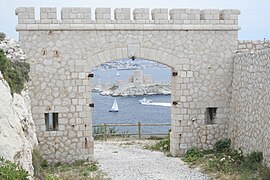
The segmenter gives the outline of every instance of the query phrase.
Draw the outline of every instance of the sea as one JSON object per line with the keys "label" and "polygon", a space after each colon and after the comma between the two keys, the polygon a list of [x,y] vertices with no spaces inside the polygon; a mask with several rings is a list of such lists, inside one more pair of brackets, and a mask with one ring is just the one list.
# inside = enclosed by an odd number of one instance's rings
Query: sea
{"label": "sea", "polygon": [[[171,95],[156,95],[134,96],[119,97],[105,96],[100,95],[98,92],[92,92],[92,99],[94,103],[93,114],[93,125],[104,124],[129,123],[134,124],[139,122],[143,124],[152,123],[171,123],[171,107],[161,106],[157,106],[143,105],[139,103],[139,100],[145,98],[158,102],[171,103]],[[118,80],[122,80],[126,81],[129,75],[134,73],[132,69],[119,70],[115,69],[108,70],[98,70],[94,71],[94,75],[93,82],[94,84],[99,82],[104,83],[110,83],[114,82]],[[153,80],[156,82],[170,82],[171,78],[171,70],[168,68],[158,68],[156,69],[142,69],[143,73],[146,74],[152,75]],[[158,127],[142,127],[141,129],[142,133],[167,133],[171,126],[160,126]],[[137,133],[137,127],[122,127],[118,126],[113,128],[118,133],[122,133],[126,132],[131,133]],[[116,100],[119,108],[119,112],[111,112],[107,111],[112,107],[114,100]],[[116,75],[117,71],[120,75]]]}

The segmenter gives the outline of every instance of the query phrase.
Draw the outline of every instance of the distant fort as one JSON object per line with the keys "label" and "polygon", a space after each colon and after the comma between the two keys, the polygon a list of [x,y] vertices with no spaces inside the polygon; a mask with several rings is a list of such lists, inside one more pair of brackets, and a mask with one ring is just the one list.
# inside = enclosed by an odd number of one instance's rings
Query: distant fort
{"label": "distant fort", "polygon": [[127,82],[126,82],[122,80],[118,80],[114,83],[109,83],[103,84],[99,83],[94,86],[93,91],[99,91],[101,95],[122,96],[128,96],[145,95],[164,94],[166,95],[171,94],[171,86],[169,82],[167,83],[158,83],[154,82],[151,75],[147,74],[143,74],[143,70],[135,70],[134,69],[133,74],[129,75]]}

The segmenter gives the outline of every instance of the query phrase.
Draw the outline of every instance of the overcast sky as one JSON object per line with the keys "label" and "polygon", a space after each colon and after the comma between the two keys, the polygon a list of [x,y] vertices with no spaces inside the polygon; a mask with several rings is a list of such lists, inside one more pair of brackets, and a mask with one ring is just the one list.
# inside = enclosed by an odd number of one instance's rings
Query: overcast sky
{"label": "overcast sky", "polygon": [[40,13],[39,12],[39,7],[58,7],[58,12],[59,16],[61,7],[92,7],[92,13],[94,13],[94,8],[99,7],[109,7],[113,8],[122,7],[128,7],[132,9],[137,8],[197,8],[201,9],[212,8],[222,9],[229,8],[235,8],[241,10],[241,14],[239,18],[239,24],[241,28],[239,32],[239,39],[245,39],[262,40],[265,38],[270,40],[270,0],[201,0],[72,0],[74,1],[68,0],[0,0],[0,31],[5,32],[9,37],[18,38],[18,33],[14,30],[17,23],[17,16],[15,16],[15,9],[18,7],[36,7],[36,14]]}

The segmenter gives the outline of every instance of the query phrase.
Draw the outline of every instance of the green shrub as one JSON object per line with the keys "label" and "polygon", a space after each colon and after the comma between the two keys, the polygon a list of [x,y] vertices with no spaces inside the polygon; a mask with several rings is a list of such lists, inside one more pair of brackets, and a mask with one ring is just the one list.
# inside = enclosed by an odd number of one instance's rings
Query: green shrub
{"label": "green shrub", "polygon": [[152,150],[156,150],[160,151],[167,152],[170,150],[170,131],[172,130],[169,130],[168,135],[166,136],[167,137],[161,140],[157,143],[154,145],[150,146],[146,146],[146,148]]}
{"label": "green shrub", "polygon": [[231,140],[229,139],[222,139],[218,141],[217,141],[214,146],[214,151],[215,149],[216,153],[222,153],[227,151],[230,150],[231,142]]}
{"label": "green shrub", "polygon": [[4,54],[4,52],[1,48],[0,51],[0,70],[2,73],[4,78],[8,83],[10,87],[12,95],[14,93],[21,93],[21,92],[24,88],[24,84],[29,80],[29,76],[28,74],[30,70],[30,66],[28,63],[17,60],[18,61],[11,62]]}
{"label": "green shrub", "polygon": [[151,149],[155,150],[168,151],[170,150],[170,144],[169,139],[164,139],[160,141],[156,144],[151,147]]}
{"label": "green shrub", "polygon": [[32,153],[32,162],[34,169],[34,176],[40,178],[38,179],[42,179],[44,178],[44,174],[43,172],[44,168],[47,168],[48,167],[48,163],[47,160],[42,157],[40,153],[37,149],[34,149]]}
{"label": "green shrub", "polygon": [[203,157],[203,155],[202,151],[201,151],[197,148],[193,147],[195,148],[192,148],[188,150],[187,151],[184,157],[184,161],[189,162],[193,162],[197,160],[202,157]]}
{"label": "green shrub", "polygon": [[[92,164],[92,165],[82,167],[82,169],[80,171],[83,177],[84,176],[89,176],[90,172],[93,172],[98,170],[98,166],[96,164]],[[81,166],[83,166],[82,164]]]}
{"label": "green shrub", "polygon": [[206,164],[207,168],[208,169],[215,170],[213,171],[218,171],[226,173],[233,172],[237,169],[235,169],[235,163],[236,165],[235,159],[229,155],[224,153],[219,156],[215,155],[208,160]]}
{"label": "green shrub", "polygon": [[244,161],[243,165],[244,167],[249,169],[252,170],[257,170],[259,164],[260,165],[261,165],[263,160],[263,153],[261,152],[253,152],[244,157]]}
{"label": "green shrub", "polygon": [[45,180],[59,180],[61,179],[57,177],[52,175],[47,175],[45,178]]}
{"label": "green shrub", "polygon": [[262,180],[269,180],[270,178],[270,168],[268,168],[265,166],[264,166],[260,168],[259,171],[260,175]]}
{"label": "green shrub", "polygon": [[243,154],[241,150],[234,150],[230,148],[231,144],[231,139],[221,139],[215,143],[214,148],[209,150],[201,150],[197,148],[192,148],[187,151],[183,159],[184,161],[189,162],[189,164],[198,164],[202,165],[204,170],[208,172],[213,172],[216,174],[226,174],[228,177],[228,179],[239,179],[243,180],[250,179],[255,179],[270,180],[270,169],[262,164],[263,160],[263,152],[253,152],[245,156]]}
{"label": "green shrub", "polygon": [[96,164],[92,164],[88,170],[92,172],[93,171],[97,171],[98,170],[98,166]]}
{"label": "green shrub", "polygon": [[0,33],[0,41],[3,41],[5,39],[6,35],[5,33],[1,32]]}
{"label": "green shrub", "polygon": [[13,180],[27,180],[29,175],[27,171],[25,170],[20,166],[19,166],[12,162],[8,160],[3,159],[5,158],[0,157],[0,179]]}

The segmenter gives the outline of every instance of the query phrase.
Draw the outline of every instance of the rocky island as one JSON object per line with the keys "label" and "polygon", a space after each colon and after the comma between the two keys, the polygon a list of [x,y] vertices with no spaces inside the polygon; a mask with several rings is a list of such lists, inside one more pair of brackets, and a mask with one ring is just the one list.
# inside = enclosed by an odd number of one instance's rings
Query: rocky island
{"label": "rocky island", "polygon": [[145,74],[140,70],[134,70],[132,75],[130,75],[127,81],[128,82],[120,80],[115,82],[116,83],[104,84],[100,84],[100,83],[94,86],[93,91],[98,92],[102,95],[109,96],[109,95],[114,96],[129,96],[150,95],[167,95],[171,94],[171,86],[169,82],[163,83],[161,83],[153,82],[151,75]]}

